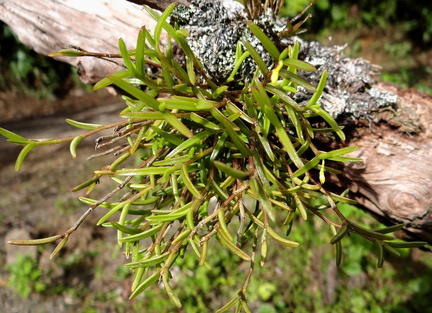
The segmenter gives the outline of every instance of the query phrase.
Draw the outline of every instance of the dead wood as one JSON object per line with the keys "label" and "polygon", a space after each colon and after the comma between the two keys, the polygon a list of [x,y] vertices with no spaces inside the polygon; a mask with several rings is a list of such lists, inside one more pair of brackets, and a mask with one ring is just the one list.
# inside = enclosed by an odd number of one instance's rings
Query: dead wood
{"label": "dead wood", "polygon": [[[51,52],[67,48],[71,45],[80,47],[91,52],[118,53],[117,43],[119,38],[123,38],[128,46],[132,48],[135,44],[137,33],[142,26],[153,29],[156,23],[141,6],[125,1],[110,1],[94,0],[86,2],[70,0],[53,0],[47,1],[39,0],[29,1],[5,0],[0,2],[0,19],[11,27],[17,35],[20,41],[37,52],[46,55]],[[76,67],[81,78],[86,83],[93,84],[108,75],[121,69],[118,65],[99,59],[86,57],[72,58],[57,58]]]}
{"label": "dead wood", "polygon": [[378,83],[378,87],[398,97],[395,105],[378,110],[372,114],[374,122],[368,121],[358,122],[351,135],[350,141],[345,144],[362,146],[352,155],[363,158],[362,163],[345,164],[342,169],[343,174],[337,177],[337,185],[351,190],[351,196],[382,221],[388,224],[403,223],[407,228],[408,232],[400,233],[403,238],[420,238],[432,244],[432,214],[430,208],[432,208],[432,97],[414,89],[403,89],[390,83]]}
{"label": "dead wood", "polygon": [[[376,216],[389,224],[404,222],[411,236],[432,242],[432,194],[432,97],[414,90],[404,90],[391,85],[376,82],[377,68],[365,60],[345,58],[338,47],[326,48],[316,43],[302,43],[304,58],[319,68],[318,74],[306,77],[313,81],[326,68],[329,72],[329,80],[322,101],[326,109],[346,127],[349,137],[347,143],[329,143],[329,145],[361,145],[355,156],[364,158],[363,163],[343,165],[343,174],[333,179],[334,188],[350,188],[355,199]],[[73,45],[95,52],[118,53],[116,42],[121,36],[129,47],[133,49],[138,31],[143,25],[150,30],[154,28],[155,22],[140,6],[126,1],[111,1],[93,0],[83,6],[81,2],[70,0],[31,1],[3,0],[0,4],[0,19],[10,25],[22,42],[43,55]],[[94,83],[103,77],[119,69],[116,65],[102,60],[81,57],[61,59],[78,68],[82,80],[88,83]],[[308,94],[299,95],[297,101],[307,100]],[[157,3],[157,1],[132,1],[137,2],[148,2]]]}

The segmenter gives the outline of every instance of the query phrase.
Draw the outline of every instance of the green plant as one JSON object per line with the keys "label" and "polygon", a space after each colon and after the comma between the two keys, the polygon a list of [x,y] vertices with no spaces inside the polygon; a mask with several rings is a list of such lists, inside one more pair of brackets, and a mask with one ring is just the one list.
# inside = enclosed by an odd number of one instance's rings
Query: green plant
{"label": "green plant", "polygon": [[[123,41],[119,40],[120,55],[97,54],[81,49],[60,51],[52,54],[58,56],[122,57],[125,69],[109,76],[96,84],[95,90],[114,84],[129,96],[124,96],[126,107],[120,114],[125,120],[107,125],[97,125],[68,120],[69,124],[88,131],[78,137],[60,139],[31,140],[0,128],[0,133],[11,141],[25,146],[15,162],[17,171],[29,152],[38,146],[69,142],[72,156],[76,156],[78,144],[84,139],[107,129],[114,129],[113,135],[100,137],[96,142],[96,148],[110,147],[103,155],[113,152],[116,157],[110,164],[94,172],[93,177],[73,190],[86,189],[86,196],[79,199],[91,207],[63,234],[37,240],[14,240],[9,243],[21,245],[44,244],[61,240],[51,257],[55,256],[65,245],[69,237],[97,207],[108,211],[96,224],[117,229],[119,245],[123,245],[125,255],[132,260],[125,266],[134,272],[131,299],[137,296],[160,280],[169,297],[178,308],[182,302],[173,287],[172,274],[174,267],[179,265],[184,255],[193,254],[198,264],[210,270],[214,259],[212,246],[218,243],[249,265],[244,282],[219,312],[226,311],[233,306],[248,313],[247,291],[257,261],[264,267],[269,249],[275,244],[295,249],[304,238],[300,236],[298,242],[288,239],[291,230],[298,221],[316,215],[326,222],[334,233],[331,241],[336,247],[337,264],[342,260],[341,240],[349,234],[355,234],[375,243],[378,253],[378,266],[382,265],[385,256],[383,249],[397,255],[395,248],[422,246],[422,242],[407,243],[395,242],[393,237],[386,234],[402,227],[398,226],[371,231],[346,218],[338,208],[337,203],[354,203],[349,198],[328,191],[323,187],[327,174],[339,172],[330,166],[332,162],[355,162],[360,160],[346,155],[358,147],[347,147],[331,151],[322,151],[315,146],[314,139],[321,134],[344,140],[345,136],[340,127],[327,112],[320,107],[319,100],[328,75],[324,71],[317,87],[298,77],[297,71],[316,71],[313,66],[298,59],[299,43],[281,48],[276,33],[259,1],[251,1],[247,6],[250,20],[242,21],[241,38],[232,49],[233,59],[229,75],[213,74],[193,52],[187,40],[188,32],[166,21],[175,7],[171,6],[161,14],[146,8],[157,21],[153,36],[144,27],[139,32],[136,49],[128,50]],[[107,178],[113,180],[118,186],[99,200],[87,197],[98,182]],[[301,107],[293,98],[299,86],[313,93],[308,103]],[[287,36],[298,33],[303,22],[299,22],[278,33]],[[181,48],[185,56],[184,64],[174,57],[172,40]],[[166,50],[160,49],[162,29],[168,34]],[[204,289],[210,284],[201,276],[200,283]],[[260,290],[261,297],[272,296]],[[111,221],[115,213],[118,221]]]}
{"label": "green plant", "polygon": [[42,273],[35,259],[29,256],[17,255],[17,259],[16,263],[12,264],[8,264],[5,268],[10,272],[8,283],[8,287],[14,289],[22,298],[26,298],[31,292],[40,292],[46,289],[46,285],[40,281]]}
{"label": "green plant", "polygon": [[403,88],[414,88],[421,91],[432,95],[432,85],[427,81],[430,79],[432,72],[432,67],[429,66],[410,69],[402,69],[396,73],[392,73],[386,72],[382,73],[382,77],[383,81],[387,81],[392,82],[397,84]]}

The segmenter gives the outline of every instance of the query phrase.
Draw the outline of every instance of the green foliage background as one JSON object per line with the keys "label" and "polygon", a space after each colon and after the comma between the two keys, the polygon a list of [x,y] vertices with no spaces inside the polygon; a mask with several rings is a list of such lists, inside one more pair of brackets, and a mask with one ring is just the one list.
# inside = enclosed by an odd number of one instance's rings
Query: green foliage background
{"label": "green foliage background", "polygon": [[[432,94],[432,65],[429,58],[432,41],[432,7],[419,1],[399,0],[394,1],[388,0],[381,1],[365,0],[356,1],[336,0],[318,0],[314,6],[308,11],[313,16],[307,23],[309,30],[303,37],[307,39],[314,40],[330,44],[349,44],[344,53],[351,57],[370,57],[374,55],[382,55],[375,62],[383,67],[382,80],[393,82],[405,88],[411,87]],[[291,17],[302,11],[305,6],[309,4],[311,0],[287,0],[281,12],[282,15]],[[331,36],[333,41],[328,40]]]}
{"label": "green foliage background", "polygon": [[78,83],[76,75],[76,71],[67,64],[55,60],[39,54],[20,43],[18,39],[10,27],[0,21],[0,92],[17,93],[21,93],[33,96],[37,98],[61,97],[67,93],[74,83]]}

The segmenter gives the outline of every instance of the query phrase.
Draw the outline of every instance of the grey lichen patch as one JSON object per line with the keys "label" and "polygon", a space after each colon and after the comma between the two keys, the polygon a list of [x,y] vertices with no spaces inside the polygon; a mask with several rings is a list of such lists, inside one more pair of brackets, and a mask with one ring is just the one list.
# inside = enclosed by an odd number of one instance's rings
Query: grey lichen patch
{"label": "grey lichen patch", "polygon": [[[376,89],[376,77],[379,73],[379,68],[362,59],[353,59],[345,57],[340,46],[326,47],[322,46],[317,42],[307,42],[297,38],[281,38],[276,35],[286,27],[286,22],[274,18],[269,10],[254,21],[279,47],[293,44],[295,40],[300,42],[301,48],[301,58],[318,68],[316,72],[308,72],[298,71],[300,75],[313,85],[317,85],[324,70],[329,72],[326,86],[320,101],[322,107],[334,117],[341,119],[346,116],[373,120],[372,113],[386,107],[390,107],[397,103],[397,96],[388,92]],[[187,29],[189,33],[188,42],[192,50],[200,60],[208,76],[218,83],[224,82],[232,72],[235,61],[235,54],[237,42],[244,40],[250,42],[270,68],[273,64],[269,55],[256,37],[252,35],[246,24],[247,17],[242,6],[238,2],[223,0],[190,0],[192,5],[188,7],[180,6],[176,7],[171,16],[171,22],[176,23],[181,27]],[[252,77],[256,69],[256,64],[250,56],[242,65],[234,79],[246,82]],[[306,103],[312,95],[300,87],[294,97],[298,103]]]}
{"label": "grey lichen patch", "polygon": [[[306,42],[296,38],[301,43],[303,58],[318,69],[316,72],[302,72],[299,74],[315,86],[318,83],[323,71],[327,70],[329,74],[328,76],[327,83],[320,102],[323,108],[335,118],[348,115],[357,118],[362,118],[372,119],[371,113],[385,107],[389,107],[393,105],[397,102],[397,95],[375,88],[376,80],[380,69],[366,60],[347,58],[342,52],[344,48],[340,46],[324,47],[316,42]],[[310,94],[302,93],[296,95],[298,101],[306,101],[310,98]]]}
{"label": "grey lichen patch", "polygon": [[[223,2],[211,0],[191,0],[192,5],[190,7],[178,6],[173,12],[171,16],[171,22],[176,23],[181,27],[187,29],[189,33],[187,40],[192,50],[202,63],[207,74],[216,82],[222,82],[226,80],[234,68],[236,48],[237,42],[244,40],[248,41],[257,51],[269,67],[273,64],[270,57],[256,37],[252,36],[246,24],[247,17],[243,11],[243,7],[238,5],[226,7]],[[258,20],[254,22],[258,25],[270,36],[277,31],[280,27],[270,12],[261,16]],[[237,79],[246,80],[251,78],[256,69],[256,65],[252,58],[248,58],[241,66],[236,77]]]}

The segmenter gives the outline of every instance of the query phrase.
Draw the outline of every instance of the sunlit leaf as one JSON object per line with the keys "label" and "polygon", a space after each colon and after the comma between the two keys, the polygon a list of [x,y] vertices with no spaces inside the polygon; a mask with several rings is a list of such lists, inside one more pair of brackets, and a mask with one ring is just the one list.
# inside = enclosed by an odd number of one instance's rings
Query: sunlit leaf
{"label": "sunlit leaf", "polygon": [[0,127],[0,134],[8,139],[6,140],[13,143],[25,145],[30,143],[32,141],[12,132]]}

